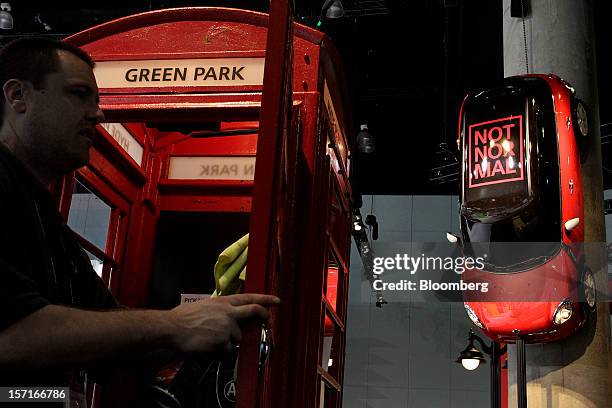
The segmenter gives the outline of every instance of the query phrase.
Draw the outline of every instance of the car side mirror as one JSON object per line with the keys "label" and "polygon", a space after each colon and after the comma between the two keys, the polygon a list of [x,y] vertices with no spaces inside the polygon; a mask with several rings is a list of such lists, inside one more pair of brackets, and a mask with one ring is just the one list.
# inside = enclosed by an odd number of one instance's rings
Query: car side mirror
{"label": "car side mirror", "polygon": [[573,218],[565,222],[564,226],[567,231],[569,232],[573,230],[580,222],[580,218]]}
{"label": "car side mirror", "polygon": [[461,244],[462,242],[461,237],[460,237],[449,232],[447,232],[446,235],[447,240],[451,243],[457,243]]}

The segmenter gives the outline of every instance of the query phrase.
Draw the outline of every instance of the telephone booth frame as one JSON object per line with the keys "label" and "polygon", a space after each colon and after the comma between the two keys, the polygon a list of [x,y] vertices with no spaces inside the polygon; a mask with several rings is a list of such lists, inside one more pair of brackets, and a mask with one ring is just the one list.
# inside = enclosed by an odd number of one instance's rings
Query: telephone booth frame
{"label": "telephone booth frame", "polygon": [[[100,104],[110,125],[99,126],[89,165],[76,171],[78,177],[115,205],[105,253],[104,277],[121,303],[134,307],[146,304],[158,221],[162,211],[207,212],[251,212],[252,194],[258,179],[256,171],[254,180],[231,179],[225,180],[168,177],[172,161],[179,157],[256,157],[262,144],[256,130],[245,136],[223,136],[202,141],[178,132],[160,132],[158,124],[167,122],[191,125],[214,120],[221,122],[219,130],[230,130],[237,122],[248,127],[259,121],[263,128],[262,103],[272,80],[257,79],[245,85],[229,80],[230,71],[217,68],[217,83],[181,82],[184,72],[194,73],[201,64],[230,63],[262,65],[267,55],[285,59],[277,62],[292,68],[287,122],[277,163],[272,163],[277,184],[268,200],[276,207],[271,220],[275,227],[270,241],[275,247],[275,272],[260,271],[245,288],[261,288],[282,298],[282,306],[274,311],[270,324],[274,346],[264,369],[252,369],[258,357],[252,350],[259,348],[259,327],[247,329],[240,360],[238,407],[341,407],[351,221],[350,153],[354,145],[352,125],[344,76],[337,52],[327,35],[293,22],[287,2],[272,1],[271,19],[264,13],[224,8],[186,8],[155,11],[122,18],[78,33],[65,40],[86,50],[96,63],[95,73],[100,89]],[[60,207],[63,214],[68,215],[74,180],[71,176],[62,181]],[[274,23],[294,39],[290,44],[269,43]],[[269,227],[259,220],[251,220],[250,230]],[[241,378],[244,372],[254,372],[257,378]],[[139,69],[137,77],[128,76],[128,70]],[[127,146],[140,145],[136,156]],[[278,21],[274,21],[274,7],[279,10]],[[240,70],[234,77],[247,77]]]}

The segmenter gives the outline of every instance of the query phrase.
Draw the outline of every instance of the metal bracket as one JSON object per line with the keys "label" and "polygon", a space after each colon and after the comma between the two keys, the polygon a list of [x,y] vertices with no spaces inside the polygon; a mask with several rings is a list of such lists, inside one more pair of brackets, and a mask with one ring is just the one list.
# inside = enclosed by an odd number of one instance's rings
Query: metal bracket
{"label": "metal bracket", "polygon": [[263,324],[261,330],[261,335],[259,347],[259,353],[258,368],[260,372],[266,363],[268,359],[272,349],[272,335],[270,330]]}

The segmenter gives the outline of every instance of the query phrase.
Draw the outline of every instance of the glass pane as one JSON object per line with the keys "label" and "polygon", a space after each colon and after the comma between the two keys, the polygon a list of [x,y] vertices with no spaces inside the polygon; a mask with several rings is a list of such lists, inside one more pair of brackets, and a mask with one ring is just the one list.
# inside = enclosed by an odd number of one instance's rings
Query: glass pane
{"label": "glass pane", "polygon": [[337,391],[329,386],[323,381],[321,381],[320,384],[319,404],[319,408],[333,408],[337,407],[338,395]]}
{"label": "glass pane", "polygon": [[339,357],[341,337],[342,333],[327,310],[326,308],[323,318],[322,336],[320,340],[320,359],[319,364],[322,369],[329,372],[334,379],[338,379],[338,365],[340,364]]}
{"label": "glass pane", "polygon": [[[328,264],[324,279],[324,285],[323,292],[331,308],[339,317],[343,321],[345,313],[344,310],[345,306],[343,301],[345,274],[342,265],[338,262],[333,250],[330,250],[328,257]],[[331,323],[328,316],[326,319],[326,325]]]}
{"label": "glass pane", "polygon": [[71,228],[103,251],[106,249],[106,244],[112,208],[108,205],[98,196],[78,180],[75,180],[75,184],[69,213],[68,224]]}
{"label": "glass pane", "polygon": [[85,251],[89,257],[92,266],[95,271],[98,275],[98,276],[102,277],[103,264],[102,260],[91,253],[89,251],[85,250]]}

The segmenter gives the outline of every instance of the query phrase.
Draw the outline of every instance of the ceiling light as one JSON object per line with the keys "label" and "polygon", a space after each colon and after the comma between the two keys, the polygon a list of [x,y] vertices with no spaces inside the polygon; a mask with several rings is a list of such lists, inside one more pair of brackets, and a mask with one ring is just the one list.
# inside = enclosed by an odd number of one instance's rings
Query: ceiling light
{"label": "ceiling light", "polygon": [[13,24],[13,18],[11,14],[11,8],[10,3],[0,3],[0,29],[5,30],[12,30],[14,25]]}
{"label": "ceiling light", "polygon": [[328,19],[338,19],[344,16],[344,9],[340,0],[326,0],[323,5],[321,11],[320,16],[315,27],[319,28],[322,26],[323,18],[324,17]]}
{"label": "ceiling light", "polygon": [[369,154],[375,152],[375,141],[373,135],[369,132],[367,124],[362,124],[360,128],[361,129],[357,136],[357,140],[359,151],[363,153]]}
{"label": "ceiling light", "polygon": [[325,15],[327,18],[334,19],[340,18],[344,16],[344,9],[340,0],[331,0],[331,4],[327,10]]}

